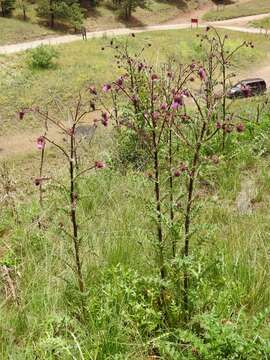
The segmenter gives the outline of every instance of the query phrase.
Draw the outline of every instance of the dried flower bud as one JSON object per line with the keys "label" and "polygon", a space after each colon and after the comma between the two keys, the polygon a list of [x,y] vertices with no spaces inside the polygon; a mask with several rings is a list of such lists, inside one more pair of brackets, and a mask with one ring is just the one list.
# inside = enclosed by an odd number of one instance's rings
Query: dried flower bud
{"label": "dried flower bud", "polygon": [[89,92],[93,95],[97,95],[97,91],[95,86],[90,86],[89,88]]}
{"label": "dried flower bud", "polygon": [[106,127],[108,126],[109,118],[108,114],[106,112],[102,112],[102,113],[101,117],[102,115],[101,123]]}
{"label": "dried flower bud", "polygon": [[244,132],[245,128],[244,124],[242,123],[240,123],[236,125],[236,131],[239,133]]}
{"label": "dried flower bud", "polygon": [[22,109],[19,113],[19,119],[22,120],[23,120],[23,119],[25,115],[25,111],[23,110]]}
{"label": "dried flower bud", "polygon": [[217,129],[221,129],[222,127],[222,126],[221,122],[217,121],[219,122],[216,122],[216,127]]}
{"label": "dried flower bud", "polygon": [[106,167],[105,163],[104,163],[100,161],[95,161],[95,169],[101,169]]}

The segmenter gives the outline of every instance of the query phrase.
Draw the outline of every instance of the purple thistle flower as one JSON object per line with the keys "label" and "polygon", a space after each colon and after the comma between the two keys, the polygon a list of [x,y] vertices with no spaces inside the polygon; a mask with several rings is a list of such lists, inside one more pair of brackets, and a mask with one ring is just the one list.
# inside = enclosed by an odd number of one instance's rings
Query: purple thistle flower
{"label": "purple thistle flower", "polygon": [[183,98],[183,94],[179,93],[181,94],[176,94],[173,99],[172,108],[175,110],[177,110],[179,107],[184,105]]}
{"label": "purple thistle flower", "polygon": [[101,169],[106,167],[105,163],[104,163],[100,161],[95,161],[95,169]]}
{"label": "purple thistle flower", "polygon": [[168,108],[168,105],[164,103],[162,103],[160,107],[161,110],[164,111]]}
{"label": "purple thistle flower", "polygon": [[109,92],[111,89],[111,85],[109,84],[104,84],[102,88],[103,92]]}
{"label": "purple thistle flower", "polygon": [[198,71],[198,74],[201,80],[204,81],[205,81],[207,76],[206,77],[206,72],[204,68],[202,67],[200,67]]}
{"label": "purple thistle flower", "polygon": [[139,72],[143,70],[144,66],[144,64],[143,63],[139,63],[138,66],[138,70]]}
{"label": "purple thistle flower", "polygon": [[238,123],[240,124],[236,125],[236,131],[240,133],[244,131],[245,129],[245,127],[243,123]]}
{"label": "purple thistle flower", "polygon": [[117,79],[115,83],[118,87],[122,87],[124,83],[124,81],[123,77],[121,77]]}
{"label": "purple thistle flower", "polygon": [[151,77],[152,82],[153,81],[157,81],[158,80],[158,76],[156,74],[152,74]]}
{"label": "purple thistle flower", "polygon": [[41,136],[37,139],[36,144],[37,148],[40,150],[44,149],[45,147],[45,140],[44,136]]}
{"label": "purple thistle flower", "polygon": [[106,127],[108,126],[109,118],[108,114],[106,112],[102,112],[102,116],[101,123]]}

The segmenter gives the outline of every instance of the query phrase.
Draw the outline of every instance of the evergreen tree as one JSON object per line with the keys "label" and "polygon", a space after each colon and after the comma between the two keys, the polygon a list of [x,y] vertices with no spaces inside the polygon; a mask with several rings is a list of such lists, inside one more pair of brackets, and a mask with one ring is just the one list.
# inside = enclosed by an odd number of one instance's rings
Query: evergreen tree
{"label": "evergreen tree", "polygon": [[15,4],[15,0],[0,0],[1,12],[1,13],[3,17],[7,16],[11,14],[13,9],[14,9]]}
{"label": "evergreen tree", "polygon": [[55,25],[55,21],[62,21],[66,22],[71,25],[75,28],[78,28],[83,22],[84,13],[77,0],[40,0],[39,2],[37,11],[39,16],[43,18],[47,18],[50,26],[52,29]]}
{"label": "evergreen tree", "polygon": [[113,5],[120,10],[120,15],[126,19],[126,20],[130,19],[131,16],[133,11],[135,11],[137,7],[142,7],[146,5],[147,0],[113,0]]}

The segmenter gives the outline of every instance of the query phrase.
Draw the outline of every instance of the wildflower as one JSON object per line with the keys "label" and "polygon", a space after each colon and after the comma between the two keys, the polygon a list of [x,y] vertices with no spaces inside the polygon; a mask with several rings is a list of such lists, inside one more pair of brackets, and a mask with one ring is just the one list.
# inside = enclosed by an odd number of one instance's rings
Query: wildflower
{"label": "wildflower", "polygon": [[104,163],[100,161],[95,161],[95,169],[101,169],[106,167],[105,163]]}
{"label": "wildflower", "polygon": [[36,144],[37,148],[40,150],[44,149],[45,147],[45,140],[44,136],[41,136],[37,139]]}
{"label": "wildflower", "polygon": [[240,133],[244,131],[245,129],[245,127],[243,123],[238,123],[240,124],[236,125],[236,131]]}
{"label": "wildflower", "polygon": [[184,102],[183,101],[183,96],[182,94],[178,94],[174,96],[173,101],[172,107],[175,111],[176,110],[180,107],[178,106],[183,106]]}
{"label": "wildflower", "polygon": [[111,85],[109,84],[104,84],[102,88],[103,92],[109,92],[111,89]]}
{"label": "wildflower", "polygon": [[102,112],[102,116],[101,123],[106,127],[108,126],[109,118],[108,114],[106,112]]}
{"label": "wildflower", "polygon": [[156,74],[152,74],[151,79],[153,81],[154,81],[158,80],[158,76]]}
{"label": "wildflower", "polygon": [[219,122],[216,122],[216,127],[217,129],[221,129],[222,127],[222,126],[221,122],[217,121]]}
{"label": "wildflower", "polygon": [[156,124],[159,117],[159,113],[157,112],[153,112],[152,115],[152,119],[154,124]]}
{"label": "wildflower", "polygon": [[183,172],[187,171],[188,170],[188,166],[186,164],[182,163],[180,166],[180,171]]}
{"label": "wildflower", "polygon": [[198,74],[201,80],[204,81],[206,80],[206,72],[204,68],[202,67],[200,67],[198,71]]}
{"label": "wildflower", "polygon": [[193,70],[195,69],[196,65],[194,62],[190,64],[190,69]]}
{"label": "wildflower", "polygon": [[190,93],[188,89],[185,89],[182,94],[184,95],[182,96],[189,97],[190,97]]}
{"label": "wildflower", "polygon": [[182,173],[188,170],[188,166],[186,164],[182,163],[178,169],[174,172],[174,175],[175,177],[179,177]]}
{"label": "wildflower", "polygon": [[168,106],[166,105],[168,104],[162,103],[160,107],[161,110],[164,111],[166,110]]}
{"label": "wildflower", "polygon": [[139,63],[138,66],[138,70],[139,72],[143,70],[144,66],[143,63]]}
{"label": "wildflower", "polygon": [[122,87],[124,83],[123,77],[121,77],[117,79],[116,82],[115,82],[118,87]]}

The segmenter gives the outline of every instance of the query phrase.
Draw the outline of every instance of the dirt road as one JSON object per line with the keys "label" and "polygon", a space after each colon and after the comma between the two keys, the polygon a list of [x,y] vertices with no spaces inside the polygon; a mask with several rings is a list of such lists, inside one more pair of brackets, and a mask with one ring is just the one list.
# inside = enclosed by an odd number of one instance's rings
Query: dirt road
{"label": "dirt road", "polygon": [[[190,27],[190,23],[186,22],[180,23],[180,19],[177,23],[173,23],[160,25],[148,26],[137,28],[125,28],[115,29],[104,31],[87,32],[87,39],[98,38],[105,36],[109,36],[110,37],[115,36],[126,35],[132,33],[136,33],[158,31],[162,31],[178,29],[186,29]],[[47,45],[55,45],[69,43],[82,40],[81,35],[65,35],[27,42],[9,45],[0,46],[0,54],[10,54],[15,53],[29,49],[37,47],[42,44]],[[257,15],[215,22],[204,22],[199,26],[204,27],[208,25],[213,25],[216,27],[223,28],[229,30],[249,33],[260,34],[262,30],[258,29],[249,27],[247,25],[250,21],[260,19],[270,14],[260,14],[262,15]]]}

